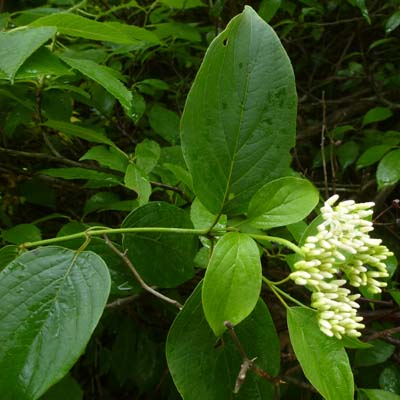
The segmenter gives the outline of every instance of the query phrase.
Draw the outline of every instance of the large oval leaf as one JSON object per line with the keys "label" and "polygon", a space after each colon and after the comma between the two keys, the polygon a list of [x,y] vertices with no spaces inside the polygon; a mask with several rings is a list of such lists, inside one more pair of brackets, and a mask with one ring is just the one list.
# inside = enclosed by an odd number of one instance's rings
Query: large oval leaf
{"label": "large oval leaf", "polygon": [[[169,233],[137,233],[124,235],[123,246],[128,252],[128,256],[139,273],[146,283],[163,287],[174,287],[191,278],[194,273],[193,262],[197,248],[197,240],[195,236]],[[123,223],[122,227],[160,227],[193,228],[188,214],[183,210],[170,204],[162,202],[153,202],[138,208],[129,214]]]}
{"label": "large oval leaf", "polygon": [[202,293],[204,313],[211,328],[218,337],[225,331],[224,321],[229,321],[234,325],[238,324],[250,314],[256,305],[261,289],[262,275],[260,257],[257,245],[253,239],[242,233],[232,232],[223,236],[216,245],[206,271]]}
{"label": "large oval leaf", "polygon": [[224,213],[235,214],[245,212],[251,196],[265,183],[286,173],[291,159],[289,151],[294,144],[297,99],[292,68],[289,60],[274,31],[250,7],[246,7],[243,13],[233,19],[226,28],[212,43],[209,48],[188,96],[181,123],[181,139],[185,159],[193,178],[194,191],[204,205],[214,214]]}
{"label": "large oval leaf", "polygon": [[302,307],[293,307],[288,309],[287,314],[289,333],[292,345],[298,360],[306,377],[311,383],[321,394],[327,400],[353,400],[354,396],[354,385],[352,372],[346,352],[342,344],[337,339],[328,337],[320,331],[317,320],[316,312]]}
{"label": "large oval leaf", "polygon": [[319,194],[316,188],[307,180],[294,177],[285,177],[273,181],[266,184],[260,189],[256,193],[251,200],[249,205],[248,216],[251,225],[259,229],[267,229],[292,224],[300,221],[306,217],[314,208],[317,204],[319,199]]}
{"label": "large oval leaf", "polygon": [[[224,335],[219,345],[205,318],[201,303],[201,283],[195,290],[175,320],[170,330],[167,341],[166,350],[167,359],[170,371],[175,384],[184,400],[203,400],[208,399],[229,400],[233,398],[233,391],[242,360],[227,331]],[[249,358],[257,357],[256,364],[274,377],[279,373],[280,353],[279,340],[268,309],[260,298],[252,314],[235,328],[235,330]],[[240,400],[272,400],[274,391],[272,384],[249,371],[244,383],[235,399]]]}
{"label": "large oval leaf", "polygon": [[102,259],[93,252],[79,252],[59,247],[54,246],[39,248],[25,253],[10,263],[0,274],[0,391],[2,400],[34,400],[44,393],[48,388],[63,377],[82,353],[101,316],[109,294],[110,286],[110,278],[107,267]]}

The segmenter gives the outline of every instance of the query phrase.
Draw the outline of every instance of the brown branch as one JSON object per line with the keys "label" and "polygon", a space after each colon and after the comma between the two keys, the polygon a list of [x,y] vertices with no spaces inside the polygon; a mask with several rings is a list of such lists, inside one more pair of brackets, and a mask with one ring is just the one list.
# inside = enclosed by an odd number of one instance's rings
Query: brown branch
{"label": "brown branch", "polygon": [[[98,171],[107,173],[119,176],[123,175],[117,171],[108,168],[98,167],[79,162],[60,156],[55,156],[45,153],[35,153],[16,150],[0,147],[0,153],[6,154],[15,157],[20,157],[36,159],[40,159],[48,161],[62,164],[73,167],[84,168],[90,170]],[[192,201],[187,195],[181,188],[167,184],[155,181],[150,181],[150,184],[154,187],[159,187],[164,189],[173,191],[181,195],[186,201]]]}
{"label": "brown branch", "polygon": [[376,332],[372,334],[368,337],[366,339],[367,342],[370,341],[380,338],[384,338],[400,332],[400,327],[399,326],[391,328]]}
{"label": "brown branch", "polygon": [[109,239],[106,235],[104,235],[105,243],[121,258],[131,271],[142,288],[156,297],[166,302],[175,306],[180,310],[184,307],[177,301],[168,297],[157,291],[145,283],[140,275],[127,256],[126,252],[121,252]]}
{"label": "brown branch", "polygon": [[[39,84],[37,87],[35,99],[36,99],[36,111],[38,120],[41,125],[43,123],[42,104],[42,94],[45,83],[45,79],[43,75],[39,80]],[[53,145],[50,139],[44,126],[41,126],[41,133],[44,141],[47,146],[53,154],[57,157],[62,157],[61,155]]]}
{"label": "brown branch", "polygon": [[7,154],[14,157],[22,157],[36,159],[40,159],[53,162],[57,162],[68,166],[84,168],[94,170],[100,170],[99,168],[90,166],[73,160],[71,160],[61,156],[54,156],[49,154],[43,153],[34,153],[16,150],[0,147],[0,153]]}
{"label": "brown branch", "polygon": [[323,169],[324,180],[325,192],[325,197],[327,198],[329,197],[328,180],[326,161],[325,152],[325,143],[326,121],[326,108],[325,97],[325,93],[323,90],[322,95],[322,116],[321,137],[321,141],[320,145],[321,149],[321,154]]}
{"label": "brown branch", "polygon": [[137,295],[132,295],[127,297],[121,298],[119,298],[110,303],[109,302],[106,306],[106,308],[113,308],[122,306],[128,304],[132,302],[140,296]]}
{"label": "brown branch", "polygon": [[242,362],[239,373],[236,380],[234,389],[234,393],[237,394],[245,381],[248,371],[250,370],[257,375],[262,378],[271,382],[274,386],[275,393],[274,395],[274,399],[279,399],[278,390],[279,384],[283,382],[279,379],[281,378],[271,376],[269,373],[257,366],[254,362],[256,358],[251,359],[247,356],[246,352],[241,343],[234,329],[233,324],[229,321],[225,321],[224,324],[228,331],[238,351],[242,358]]}
{"label": "brown branch", "polygon": [[150,184],[155,187],[158,187],[173,191],[180,194],[185,200],[191,201],[191,200],[181,188],[167,184],[159,182],[154,181],[150,181]]}

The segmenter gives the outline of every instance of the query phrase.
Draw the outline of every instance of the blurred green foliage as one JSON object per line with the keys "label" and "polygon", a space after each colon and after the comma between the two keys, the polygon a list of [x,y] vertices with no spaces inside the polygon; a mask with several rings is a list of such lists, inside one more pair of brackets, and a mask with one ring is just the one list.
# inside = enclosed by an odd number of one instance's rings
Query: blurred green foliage
{"label": "blurred green foliage", "polygon": [[[168,0],[146,1],[88,0],[4,1],[0,3],[0,240],[5,247],[0,251],[0,269],[16,254],[15,244],[79,231],[93,225],[118,226],[130,210],[151,200],[160,200],[184,207],[193,199],[191,178],[184,163],[179,141],[179,122],[187,94],[208,46],[229,20],[249,4],[276,30],[293,64],[299,99],[297,138],[292,168],[311,180],[324,196],[338,192],[341,197],[377,202],[376,225],[398,257],[400,154],[400,1],[318,0],[271,0],[253,1],[231,0]],[[68,376],[47,393],[43,399],[180,399],[166,367],[164,352],[166,335],[177,310],[152,297],[140,296],[140,290],[119,264],[114,262],[112,294],[109,305],[85,353]],[[382,338],[373,349],[350,350],[350,357],[354,362],[356,383],[361,387],[383,390],[360,392],[359,399],[385,399],[385,391],[400,395],[399,353],[399,333],[379,334],[399,322],[397,272],[391,285],[394,300],[386,294],[364,313],[372,339]],[[303,381],[303,377],[296,369],[281,392],[282,399],[319,398]],[[281,336],[283,372],[296,365],[286,339],[286,328],[279,306],[271,306],[273,316]],[[167,290],[184,301],[199,280],[195,278],[181,286]],[[115,256],[104,250],[103,258]],[[71,248],[77,248],[82,243],[71,243]]]}

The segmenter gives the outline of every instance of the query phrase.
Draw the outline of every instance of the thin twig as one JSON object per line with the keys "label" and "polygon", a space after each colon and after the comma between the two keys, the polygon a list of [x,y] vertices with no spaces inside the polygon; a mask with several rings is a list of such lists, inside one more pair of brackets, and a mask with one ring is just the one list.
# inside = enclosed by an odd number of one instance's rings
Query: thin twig
{"label": "thin twig", "polygon": [[325,93],[323,90],[322,95],[322,100],[321,98],[322,106],[322,116],[321,137],[321,144],[320,142],[321,150],[321,154],[323,169],[324,178],[325,192],[325,197],[327,198],[329,197],[328,180],[326,161],[325,152],[325,143],[326,121],[326,108],[325,97]]}
{"label": "thin twig", "polygon": [[106,306],[106,308],[113,308],[122,306],[132,302],[140,296],[137,295],[132,295],[127,297],[121,298],[119,298],[110,303],[109,302]]}
{"label": "thin twig", "polygon": [[[42,96],[43,88],[45,83],[45,79],[43,75],[39,81],[39,85],[37,86],[36,95],[36,107],[37,117],[41,125],[43,123],[42,106]],[[45,127],[41,126],[41,132],[43,139],[45,143],[49,149],[55,156],[60,157],[62,156],[60,154],[57,150],[52,144],[50,139],[47,134]]]}
{"label": "thin twig", "polygon": [[376,339],[380,338],[384,338],[400,332],[400,327],[399,326],[391,328],[376,332],[372,334],[368,337],[366,339],[367,342]]}
{"label": "thin twig", "polygon": [[143,289],[158,298],[168,303],[172,304],[180,310],[184,307],[179,303],[179,302],[164,295],[160,293],[145,283],[138,272],[129,259],[126,254],[126,252],[121,252],[109,239],[105,234],[104,236],[105,242],[117,255],[121,257],[121,258],[131,271]]}
{"label": "thin twig", "polygon": [[154,187],[158,187],[173,191],[180,194],[185,200],[191,201],[191,200],[187,195],[181,188],[160,182],[150,181],[150,184]]}
{"label": "thin twig", "polygon": [[61,156],[55,156],[45,153],[35,153],[16,150],[0,147],[0,153],[8,154],[8,155],[16,157],[22,157],[36,159],[41,159],[55,162],[74,167],[78,167],[92,170],[96,170],[98,171],[102,169],[94,167],[72,160],[66,158]]}
{"label": "thin twig", "polygon": [[368,298],[364,297],[360,297],[358,300],[358,301],[363,302],[372,303],[381,305],[391,307],[393,307],[394,304],[392,300],[387,301],[375,299]]}
{"label": "thin twig", "polygon": [[242,358],[242,362],[240,370],[237,378],[235,384],[234,393],[237,394],[245,381],[248,371],[250,370],[260,377],[271,382],[274,386],[275,393],[274,398],[278,399],[278,387],[281,382],[280,378],[271,376],[269,373],[257,366],[254,362],[256,358],[251,359],[247,356],[246,352],[241,343],[234,329],[233,324],[229,321],[225,321],[224,324],[228,331],[238,351]]}
{"label": "thin twig", "polygon": [[[103,172],[116,175],[117,176],[122,176],[122,174],[117,171],[107,168],[99,167],[71,160],[65,157],[59,156],[55,156],[45,153],[38,153],[28,152],[0,147],[0,153],[7,154],[13,157],[20,157],[36,159],[40,159],[58,163],[74,167]],[[150,181],[150,184],[154,187],[159,187],[164,189],[173,191],[179,194],[186,200],[192,201],[191,200],[184,191],[184,190],[178,187],[155,181]]]}

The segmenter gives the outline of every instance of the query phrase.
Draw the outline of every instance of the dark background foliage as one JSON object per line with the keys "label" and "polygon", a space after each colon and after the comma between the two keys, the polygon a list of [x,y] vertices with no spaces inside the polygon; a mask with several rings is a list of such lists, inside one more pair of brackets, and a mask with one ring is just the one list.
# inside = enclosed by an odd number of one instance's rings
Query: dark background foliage
{"label": "dark background foliage", "polygon": [[[127,188],[84,180],[66,180],[41,173],[44,169],[62,167],[80,167],[91,171],[118,174],[113,168],[95,161],[79,159],[93,145],[86,141],[64,135],[56,128],[43,125],[47,120],[78,121],[84,126],[106,132],[108,137],[127,153],[133,154],[137,144],[146,139],[156,141],[162,148],[160,161],[150,177],[152,188],[151,200],[162,200],[188,208],[191,193],[182,175],[183,160],[173,148],[178,145],[179,120],[187,94],[209,43],[246,4],[251,5],[277,32],[293,64],[299,97],[297,143],[293,151],[293,169],[312,181],[324,197],[337,192],[343,198],[353,198],[359,201],[375,201],[377,205],[376,226],[391,248],[398,254],[399,224],[398,182],[400,178],[400,155],[396,154],[384,164],[385,153],[395,152],[400,142],[399,98],[400,88],[400,4],[398,0],[380,1],[311,0],[255,1],[216,0],[204,1],[202,7],[176,8],[168,6],[168,1],[139,1],[140,6],[121,6],[129,2],[106,0],[54,0],[50,1],[4,0],[0,2],[0,29],[4,30],[30,23],[39,16],[70,9],[79,15],[102,21],[118,21],[152,30],[157,24],[165,24],[157,31],[161,44],[128,48],[121,45],[60,36],[53,45],[110,67],[134,95],[132,117],[128,116],[121,105],[99,84],[79,73],[54,79],[25,79],[11,84],[5,80],[0,81],[0,222],[3,245],[79,231],[90,225],[118,226],[135,203],[136,194]],[[85,353],[67,377],[44,398],[52,399],[59,392],[69,393],[70,398],[101,399],[179,399],[165,363],[164,346],[167,332],[177,312],[174,308],[140,292],[129,276],[119,270],[115,274],[116,286],[100,324]],[[374,351],[361,357],[357,352],[351,353],[357,383],[363,387],[378,387],[400,394],[399,337],[394,334],[380,334],[385,328],[399,325],[400,315],[391,298],[386,295],[364,311],[370,339],[381,339]],[[282,386],[283,399],[305,399],[318,398],[302,376],[288,343],[284,312],[270,293],[264,293],[273,314],[281,339],[283,373],[291,384]],[[176,288],[167,291],[183,302],[203,275],[201,268],[195,278]],[[281,278],[279,257],[268,262],[268,274],[275,278]],[[165,167],[165,162],[182,168],[177,172]],[[21,231],[12,231],[17,226],[22,226]]]}

